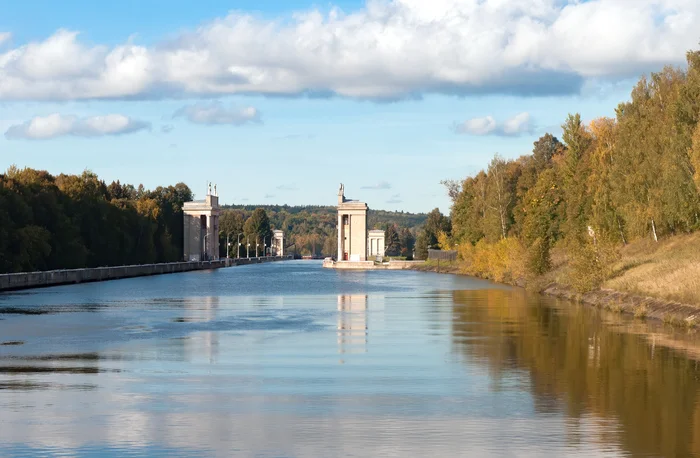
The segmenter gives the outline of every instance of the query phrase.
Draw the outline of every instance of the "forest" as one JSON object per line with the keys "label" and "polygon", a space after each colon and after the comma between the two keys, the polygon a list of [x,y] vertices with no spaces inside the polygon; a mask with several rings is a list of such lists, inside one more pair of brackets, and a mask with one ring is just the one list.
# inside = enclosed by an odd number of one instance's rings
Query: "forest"
{"label": "forest", "polygon": [[115,182],[108,185],[88,170],[81,175],[52,175],[45,171],[10,167],[4,174],[0,174],[0,273],[181,261],[183,251],[183,223],[182,208],[183,202],[192,200],[192,191],[183,183],[151,190]]}
{"label": "forest", "polygon": [[486,169],[461,181],[444,181],[452,201],[450,216],[442,230],[433,230],[431,236],[441,249],[458,249],[466,273],[508,282],[544,274],[552,269],[554,251],[564,254],[568,264],[570,284],[583,292],[594,288],[610,276],[610,267],[617,258],[620,247],[633,241],[646,238],[654,243],[663,238],[696,231],[700,226],[700,51],[687,52],[687,69],[666,67],[661,71],[641,78],[633,89],[629,101],[618,104],[615,118],[597,118],[585,124],[579,114],[570,114],[563,124],[561,140],[548,133],[534,142],[532,153],[510,161],[496,154]]}

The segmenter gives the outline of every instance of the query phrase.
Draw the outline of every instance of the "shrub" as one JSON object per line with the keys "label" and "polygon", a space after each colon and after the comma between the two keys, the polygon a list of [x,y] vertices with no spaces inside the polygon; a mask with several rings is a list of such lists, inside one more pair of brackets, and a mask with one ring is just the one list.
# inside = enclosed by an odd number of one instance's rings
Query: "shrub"
{"label": "shrub", "polygon": [[550,270],[551,266],[550,249],[549,242],[545,239],[539,237],[527,248],[526,267],[527,272],[532,276],[538,276],[543,274]]}
{"label": "shrub", "polygon": [[611,276],[613,264],[619,257],[619,253],[615,246],[611,243],[600,241],[596,244],[591,241],[584,241],[571,247],[569,253],[569,261],[568,283],[577,291],[583,293],[599,288],[605,280]]}
{"label": "shrub", "polygon": [[648,311],[646,306],[642,304],[636,307],[634,313],[634,317],[640,319],[645,319],[647,315]]}
{"label": "shrub", "polygon": [[523,261],[525,250],[516,238],[507,238],[491,244],[482,239],[474,246],[469,244],[459,245],[459,256],[463,262],[462,269],[464,273],[494,280],[500,282],[511,283],[524,276],[525,268]]}

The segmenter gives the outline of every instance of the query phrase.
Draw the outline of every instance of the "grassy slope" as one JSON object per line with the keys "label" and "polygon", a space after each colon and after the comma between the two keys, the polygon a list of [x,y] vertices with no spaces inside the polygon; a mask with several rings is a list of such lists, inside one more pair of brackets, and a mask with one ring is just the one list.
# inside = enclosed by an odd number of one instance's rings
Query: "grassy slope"
{"label": "grassy slope", "polygon": [[630,244],[621,250],[622,258],[615,266],[615,276],[607,281],[603,286],[610,289],[659,298],[700,306],[700,233],[676,236],[656,243],[648,240],[638,241]]}
{"label": "grassy slope", "polygon": [[[650,240],[639,240],[627,245],[621,249],[619,261],[613,266],[613,275],[601,286],[608,294],[611,290],[638,296],[649,297],[664,301],[672,301],[700,308],[700,232],[693,234],[674,236],[656,243]],[[563,288],[570,287],[570,273],[568,269],[567,258],[562,248],[555,248],[552,252],[553,269],[542,277],[525,279],[517,275],[514,283],[535,291],[542,291],[553,285]],[[455,263],[443,263],[440,271],[446,273],[460,273],[494,279],[493,271],[485,273],[477,273],[470,271],[462,260]],[[436,271],[437,262],[429,261],[422,265],[413,268],[417,270]]]}

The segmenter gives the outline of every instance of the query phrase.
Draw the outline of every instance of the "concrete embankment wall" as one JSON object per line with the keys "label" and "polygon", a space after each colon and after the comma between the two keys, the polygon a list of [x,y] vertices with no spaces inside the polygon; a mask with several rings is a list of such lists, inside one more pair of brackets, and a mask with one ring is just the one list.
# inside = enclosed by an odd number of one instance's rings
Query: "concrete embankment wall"
{"label": "concrete embankment wall", "polygon": [[235,259],[233,258],[229,259],[229,266],[248,265],[252,264],[256,264],[279,261],[290,260],[294,259],[292,255],[286,256],[275,256],[261,257],[241,258]]}
{"label": "concrete embankment wall", "polygon": [[346,261],[336,262],[328,259],[323,262],[323,268],[331,268],[345,270],[407,270],[412,269],[416,266],[422,264],[426,261],[391,261],[387,263],[378,264],[373,261]]}
{"label": "concrete embankment wall", "polygon": [[113,280],[118,279],[202,270],[216,269],[229,266],[261,263],[291,259],[291,255],[283,257],[277,257],[219,260],[221,261],[184,262],[123,266],[62,270],[20,273],[0,274],[0,291],[18,290],[79,283]]}
{"label": "concrete embankment wall", "polygon": [[636,295],[608,289],[601,289],[582,294],[577,293],[572,289],[563,285],[551,284],[542,291],[543,294],[612,310],[622,313],[634,314],[640,317],[657,319],[672,324],[684,325],[694,327],[700,322],[700,308],[690,304],[684,304],[667,300]]}

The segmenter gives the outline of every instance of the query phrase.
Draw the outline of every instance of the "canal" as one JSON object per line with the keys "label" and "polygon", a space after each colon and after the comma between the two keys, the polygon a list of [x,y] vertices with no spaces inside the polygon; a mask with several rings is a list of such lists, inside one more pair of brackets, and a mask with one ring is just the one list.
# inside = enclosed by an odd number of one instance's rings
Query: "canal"
{"label": "canal", "polygon": [[345,272],[322,268],[317,261],[293,261],[24,291],[0,295],[0,456],[222,456],[288,457],[381,456],[423,457],[492,456],[700,456],[700,345],[694,331],[674,330],[659,323],[646,323],[594,308],[563,302],[473,278],[404,271]]}

